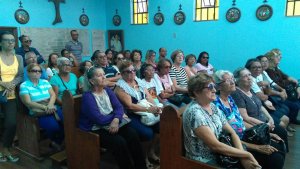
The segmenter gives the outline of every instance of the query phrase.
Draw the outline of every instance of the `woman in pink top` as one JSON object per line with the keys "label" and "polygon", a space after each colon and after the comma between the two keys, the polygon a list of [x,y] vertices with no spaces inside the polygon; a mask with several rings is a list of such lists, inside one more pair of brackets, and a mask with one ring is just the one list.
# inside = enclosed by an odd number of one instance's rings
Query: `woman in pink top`
{"label": "woman in pink top", "polygon": [[214,69],[212,65],[208,63],[209,58],[209,54],[208,53],[204,51],[205,52],[202,52],[200,53],[198,58],[197,63],[195,66],[195,67],[197,70],[197,72],[201,72],[206,73],[210,75],[212,75],[214,73]]}

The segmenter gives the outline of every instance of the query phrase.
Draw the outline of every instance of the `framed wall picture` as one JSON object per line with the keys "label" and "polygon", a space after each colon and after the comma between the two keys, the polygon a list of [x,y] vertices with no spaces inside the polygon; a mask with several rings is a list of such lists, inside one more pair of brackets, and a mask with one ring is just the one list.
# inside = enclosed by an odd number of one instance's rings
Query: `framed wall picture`
{"label": "framed wall picture", "polygon": [[124,49],[124,34],[123,30],[108,30],[108,47],[112,50],[116,51],[117,52],[123,51]]}
{"label": "framed wall picture", "polygon": [[273,13],[273,10],[271,6],[264,4],[265,5],[261,5],[260,8],[259,6],[256,12],[256,16],[259,20],[264,21],[265,21],[271,18]]}

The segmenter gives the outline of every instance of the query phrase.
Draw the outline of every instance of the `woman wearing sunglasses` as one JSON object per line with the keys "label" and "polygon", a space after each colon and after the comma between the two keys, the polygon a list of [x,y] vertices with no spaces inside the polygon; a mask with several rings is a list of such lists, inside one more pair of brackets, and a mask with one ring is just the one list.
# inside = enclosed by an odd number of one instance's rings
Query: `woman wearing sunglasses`
{"label": "woman wearing sunglasses", "polygon": [[[204,163],[213,164],[217,165],[215,154],[216,153],[239,158],[241,163],[244,168],[248,169],[261,168],[251,153],[244,151],[240,140],[238,136],[228,123],[226,119],[220,110],[212,103],[216,98],[216,92],[215,85],[213,81],[212,77],[204,73],[200,73],[190,79],[188,83],[188,91],[191,96],[195,98],[187,107],[183,115],[183,125],[184,141],[186,153],[186,157],[190,159],[200,161]],[[220,142],[218,139],[219,135],[223,131],[231,135],[231,137],[234,147],[229,146]]]}
{"label": "woman wearing sunglasses", "polygon": [[197,72],[208,73],[206,74],[212,75],[214,72],[214,67],[208,62],[209,60],[209,54],[206,52],[204,51],[200,53],[198,57],[197,64],[196,63],[195,67],[197,70]]}
{"label": "woman wearing sunglasses", "polygon": [[11,33],[7,32],[0,33],[0,87],[1,95],[6,97],[7,100],[8,101],[0,104],[0,110],[4,115],[4,130],[2,134],[2,139],[3,147],[0,147],[0,162],[4,162],[8,160],[12,162],[15,162],[19,160],[19,158],[12,155],[11,150],[16,131],[16,123],[17,105],[16,101],[15,88],[19,83],[23,81],[23,61],[22,57],[14,53],[15,41],[15,37]]}
{"label": "woman wearing sunglasses", "polygon": [[29,110],[29,115],[34,117],[38,117],[39,126],[46,131],[47,137],[52,141],[50,145],[60,151],[62,142],[64,138],[64,130],[62,124],[63,116],[62,118],[62,113],[61,109],[57,109],[54,105],[56,97],[51,85],[48,81],[40,78],[41,76],[42,70],[41,66],[36,63],[33,63],[27,66],[28,77],[30,78],[21,84],[20,89],[20,96],[22,101]]}
{"label": "woman wearing sunglasses", "polygon": [[51,84],[56,95],[56,104],[60,106],[62,105],[62,97],[63,93],[65,90],[69,90],[70,91],[72,95],[76,95],[77,89],[77,82],[78,80],[75,74],[71,73],[71,69],[72,65],[70,60],[69,59],[64,57],[61,57],[57,59],[57,64],[59,71],[59,73],[54,75],[50,80],[50,84]]}
{"label": "woman wearing sunglasses", "polygon": [[[135,130],[130,127],[129,124],[124,124],[129,121],[127,117],[124,113],[123,107],[117,98],[115,94],[110,88],[106,87],[106,82],[105,73],[102,68],[94,67],[90,67],[86,72],[84,84],[84,90],[85,92],[82,97],[82,110],[80,114],[79,125],[80,128],[85,131],[90,131],[99,134],[101,143],[101,145],[113,151],[113,154],[120,168],[121,169],[130,169],[134,168],[141,169],[146,169],[146,166],[143,153],[141,144],[138,136]],[[133,160],[134,164],[131,162]]]}
{"label": "woman wearing sunglasses", "polygon": [[[159,115],[161,112],[161,108],[157,107],[147,89],[147,85],[143,81],[136,77],[136,71],[131,61],[123,61],[119,68],[122,78],[118,80],[115,91],[118,97],[123,104],[126,110],[127,110],[127,114],[132,121],[129,125],[136,130],[139,135],[143,141],[145,141],[146,162],[148,168],[152,168],[154,166],[149,162],[148,158],[158,163],[160,159],[155,155],[154,150],[154,142],[158,136],[159,130],[159,123],[149,126],[146,125],[141,122],[141,113],[144,112],[152,113],[155,115]],[[151,105],[150,107],[146,107],[139,104],[145,98]]]}
{"label": "woman wearing sunglasses", "polygon": [[[230,94],[236,90],[235,81],[232,73],[224,70],[220,70],[214,73],[214,80],[217,85],[217,89],[219,92],[219,94],[214,102],[215,104],[222,112],[225,115],[228,122],[235,131],[238,136],[242,140],[244,135],[245,129],[253,127],[251,124],[243,121],[243,118],[239,111],[238,107],[234,101]],[[254,144],[250,142],[243,142],[249,152],[251,152],[256,159],[263,168],[281,169],[283,167],[285,158],[285,154],[277,151],[282,149],[282,144],[278,144],[278,143],[272,140],[271,145],[260,145]],[[275,139],[279,138],[273,135],[275,134],[270,134],[271,137]]]}

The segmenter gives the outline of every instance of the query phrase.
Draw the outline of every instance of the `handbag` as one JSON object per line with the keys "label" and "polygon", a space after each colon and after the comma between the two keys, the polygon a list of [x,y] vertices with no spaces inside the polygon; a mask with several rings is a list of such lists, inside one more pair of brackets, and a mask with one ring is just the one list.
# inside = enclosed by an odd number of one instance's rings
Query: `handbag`
{"label": "handbag", "polygon": [[[151,126],[159,122],[160,120],[160,115],[154,115],[153,113],[145,112],[137,112],[137,114],[141,115],[141,123],[142,123],[148,126]],[[149,102],[145,99],[143,99],[139,101],[138,104],[139,105],[143,107],[148,108],[152,106],[153,106],[153,104]],[[156,106],[160,107],[164,106],[160,103]]]}
{"label": "handbag", "polygon": [[285,89],[288,96],[288,99],[294,101],[298,100],[298,97],[297,88],[291,83],[287,85]]}
{"label": "handbag", "polygon": [[[235,168],[239,166],[239,159],[234,157],[231,157],[226,155],[220,154],[216,154],[216,158],[218,163],[221,167],[228,168]],[[229,146],[233,147],[232,139],[231,139],[230,135],[226,133],[226,134],[222,132],[219,136],[219,141]]]}
{"label": "handbag", "polygon": [[177,106],[179,106],[183,103],[184,97],[183,95],[174,94],[174,95],[168,98],[168,101],[173,104]]}
{"label": "handbag", "polygon": [[269,127],[266,123],[262,123],[257,125],[256,125],[251,128],[245,130],[244,135],[242,139],[243,141],[255,144],[262,145],[270,145],[271,138],[270,135],[269,131]]}

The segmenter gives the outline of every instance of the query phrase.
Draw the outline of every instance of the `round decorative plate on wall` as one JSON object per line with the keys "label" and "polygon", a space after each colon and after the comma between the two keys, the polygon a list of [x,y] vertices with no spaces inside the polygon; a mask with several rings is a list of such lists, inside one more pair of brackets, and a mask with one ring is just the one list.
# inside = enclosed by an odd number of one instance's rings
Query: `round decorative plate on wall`
{"label": "round decorative plate on wall", "polygon": [[25,24],[28,23],[28,22],[30,18],[30,17],[27,11],[23,9],[19,9],[17,10],[16,10],[15,14],[15,18],[17,22],[21,24]]}
{"label": "round decorative plate on wall", "polygon": [[178,25],[180,25],[184,23],[185,21],[185,16],[184,12],[180,11],[179,11],[175,13],[174,18],[174,22]]}
{"label": "round decorative plate on wall", "polygon": [[228,10],[226,14],[226,17],[227,21],[232,23],[236,22],[240,19],[241,15],[241,11],[237,8],[235,7],[233,7],[229,9]]}
{"label": "round decorative plate on wall", "polygon": [[155,14],[154,17],[154,22],[156,25],[160,25],[163,24],[164,20],[164,15],[161,13],[159,12]]}
{"label": "round decorative plate on wall", "polygon": [[259,7],[258,8],[256,12],[256,16],[259,20],[264,21],[265,21],[271,18],[273,13],[272,7],[268,5],[262,5]]}
{"label": "round decorative plate on wall", "polygon": [[87,15],[86,14],[82,14],[79,19],[81,25],[83,26],[87,26],[89,23],[89,19]]}
{"label": "round decorative plate on wall", "polygon": [[115,26],[119,26],[121,23],[121,17],[118,15],[114,15],[113,18],[113,23]]}

